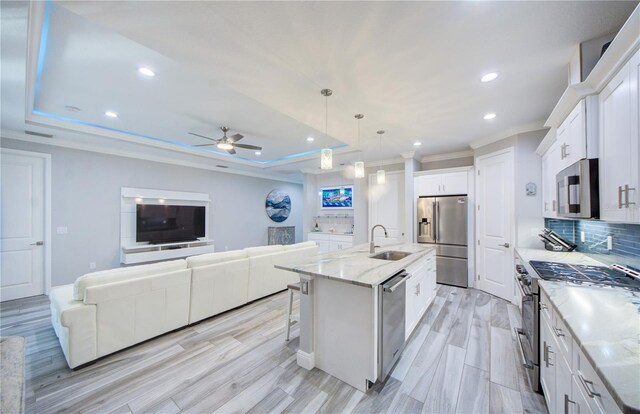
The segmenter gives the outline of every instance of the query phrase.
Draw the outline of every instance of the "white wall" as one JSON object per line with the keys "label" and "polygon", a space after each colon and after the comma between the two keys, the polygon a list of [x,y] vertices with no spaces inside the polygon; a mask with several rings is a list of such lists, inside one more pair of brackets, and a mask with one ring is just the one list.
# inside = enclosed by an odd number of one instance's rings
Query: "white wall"
{"label": "white wall", "polygon": [[[303,194],[302,185],[141,160],[6,139],[2,139],[2,147],[52,154],[52,286],[71,283],[79,276],[90,271],[89,262],[95,262],[99,271],[120,266],[120,197],[121,187],[132,187],[209,193],[211,198],[209,236],[215,240],[216,251],[230,250],[267,244],[267,226],[296,226],[296,241],[302,241]],[[265,213],[265,197],[273,188],[279,188],[288,193],[292,201],[292,211],[290,217],[282,223],[272,222]],[[56,235],[56,227],[68,227],[68,234]]]}

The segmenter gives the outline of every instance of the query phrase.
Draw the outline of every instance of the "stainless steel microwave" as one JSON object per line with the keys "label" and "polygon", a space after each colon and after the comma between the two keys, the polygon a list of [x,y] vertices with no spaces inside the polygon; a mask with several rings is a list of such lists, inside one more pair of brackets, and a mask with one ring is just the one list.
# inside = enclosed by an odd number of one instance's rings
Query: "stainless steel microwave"
{"label": "stainless steel microwave", "polygon": [[558,206],[558,216],[569,218],[599,218],[599,184],[598,159],[582,159],[561,171],[556,177],[556,181]]}

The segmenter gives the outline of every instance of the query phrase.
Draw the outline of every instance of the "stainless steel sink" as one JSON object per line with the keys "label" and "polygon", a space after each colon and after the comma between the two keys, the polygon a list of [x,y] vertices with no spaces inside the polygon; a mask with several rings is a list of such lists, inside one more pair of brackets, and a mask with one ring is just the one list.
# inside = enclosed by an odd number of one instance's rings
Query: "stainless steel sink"
{"label": "stainless steel sink", "polygon": [[383,260],[394,261],[400,260],[413,253],[411,253],[400,251],[384,251],[370,256],[371,258]]}

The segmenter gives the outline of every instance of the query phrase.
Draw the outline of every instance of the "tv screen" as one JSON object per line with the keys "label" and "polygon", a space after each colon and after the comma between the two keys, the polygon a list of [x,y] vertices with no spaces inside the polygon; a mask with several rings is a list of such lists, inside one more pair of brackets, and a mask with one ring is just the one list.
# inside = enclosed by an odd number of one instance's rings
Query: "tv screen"
{"label": "tv screen", "polygon": [[191,241],[205,236],[205,206],[162,205],[138,204],[136,215],[136,242],[149,242],[153,244],[174,242]]}
{"label": "tv screen", "polygon": [[321,209],[353,209],[353,186],[343,186],[339,187],[327,187],[321,189]]}

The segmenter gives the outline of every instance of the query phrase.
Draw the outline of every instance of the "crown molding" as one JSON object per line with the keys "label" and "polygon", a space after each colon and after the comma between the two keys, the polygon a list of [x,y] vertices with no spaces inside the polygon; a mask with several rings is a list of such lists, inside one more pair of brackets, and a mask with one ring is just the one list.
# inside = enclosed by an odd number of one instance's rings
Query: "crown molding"
{"label": "crown molding", "polygon": [[519,134],[540,130],[547,129],[544,125],[544,120],[538,121],[516,127],[511,128],[494,135],[476,140],[470,143],[469,146],[474,150],[482,147],[502,140],[509,137]]}
{"label": "crown molding", "polygon": [[430,162],[447,160],[468,157],[472,157],[474,154],[473,150],[463,150],[465,151],[460,151],[443,154],[429,155],[424,157],[419,161],[424,162]]}
{"label": "crown molding", "polygon": [[302,180],[261,171],[250,171],[234,169],[233,163],[229,163],[229,168],[223,169],[216,167],[217,162],[213,159],[207,163],[193,161],[177,160],[170,157],[151,155],[130,151],[111,149],[89,144],[69,141],[62,138],[36,138],[19,131],[7,130],[2,129],[0,132],[0,137],[25,142],[84,151],[156,162],[173,165],[200,169],[219,172],[220,173],[241,175],[246,176],[264,179],[274,180],[298,184],[302,184]]}

